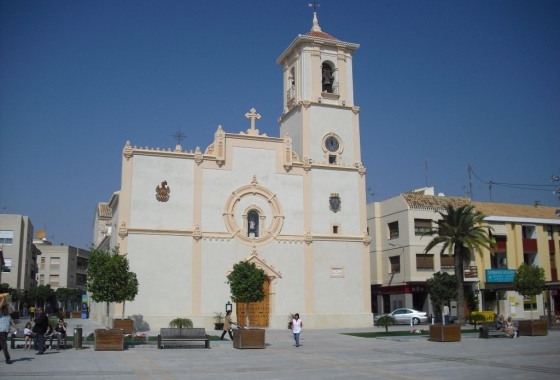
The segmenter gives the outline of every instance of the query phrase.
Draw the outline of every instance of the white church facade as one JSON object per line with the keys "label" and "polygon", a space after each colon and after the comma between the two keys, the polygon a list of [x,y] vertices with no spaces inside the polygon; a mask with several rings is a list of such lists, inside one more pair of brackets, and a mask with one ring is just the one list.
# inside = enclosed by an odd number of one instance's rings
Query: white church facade
{"label": "white church facade", "polygon": [[[231,300],[226,276],[235,263],[243,260],[252,261],[267,274],[266,300],[251,307],[251,326],[285,328],[290,314],[298,312],[308,328],[365,327],[372,325],[370,286],[370,238],[367,232],[365,169],[361,162],[359,116],[360,108],[354,105],[352,63],[353,53],[360,45],[339,40],[321,31],[315,14],[312,30],[296,38],[276,61],[283,67],[284,110],[279,120],[281,137],[270,137],[258,131],[258,113],[253,108],[245,114],[248,119],[245,133],[229,133],[218,126],[207,148],[186,152],[180,143],[173,149],[165,150],[135,147],[128,141],[123,149],[121,189],[111,197],[112,223],[109,245],[120,245],[120,253],[127,253],[131,269],[137,274],[140,286],[135,301],[126,303],[125,316],[140,315],[152,330],[164,327],[174,318],[190,318],[196,327],[212,328],[214,312],[223,311],[225,303]],[[104,323],[104,306],[92,304],[90,316]],[[120,317],[122,304],[110,308],[115,317]],[[234,321],[239,316],[234,304]]]}

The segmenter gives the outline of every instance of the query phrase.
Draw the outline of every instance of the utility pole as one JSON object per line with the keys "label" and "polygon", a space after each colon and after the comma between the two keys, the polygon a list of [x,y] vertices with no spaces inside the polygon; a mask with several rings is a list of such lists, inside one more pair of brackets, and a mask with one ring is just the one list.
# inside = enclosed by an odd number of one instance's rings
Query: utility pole
{"label": "utility pole", "polygon": [[493,203],[492,198],[492,185],[493,185],[492,181],[489,181],[489,189],[490,199],[490,203]]}

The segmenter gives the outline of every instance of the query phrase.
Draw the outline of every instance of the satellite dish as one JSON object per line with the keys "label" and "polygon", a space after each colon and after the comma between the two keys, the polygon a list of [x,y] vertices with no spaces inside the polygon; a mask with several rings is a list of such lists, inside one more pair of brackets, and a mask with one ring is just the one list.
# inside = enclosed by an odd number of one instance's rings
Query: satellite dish
{"label": "satellite dish", "polygon": [[36,238],[41,239],[45,238],[46,236],[46,232],[43,230],[38,230],[36,233]]}
{"label": "satellite dish", "polygon": [[556,216],[559,217],[560,217],[560,209],[557,209],[555,212]]}
{"label": "satellite dish", "polygon": [[444,197],[445,195],[445,194],[441,192],[437,194],[439,195],[437,196]]}

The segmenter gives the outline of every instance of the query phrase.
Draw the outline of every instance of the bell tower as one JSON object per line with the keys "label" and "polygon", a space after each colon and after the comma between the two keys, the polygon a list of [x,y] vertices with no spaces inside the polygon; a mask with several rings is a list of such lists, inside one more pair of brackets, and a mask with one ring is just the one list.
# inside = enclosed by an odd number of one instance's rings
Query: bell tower
{"label": "bell tower", "polygon": [[312,27],[308,33],[298,35],[278,59],[277,63],[283,67],[283,113],[280,119],[280,137],[287,133],[292,137],[293,149],[299,156],[301,160],[307,159],[315,163],[324,163],[332,165],[361,165],[359,125],[359,107],[354,105],[352,60],[354,51],[360,48],[358,44],[341,41],[322,31],[314,11]]}

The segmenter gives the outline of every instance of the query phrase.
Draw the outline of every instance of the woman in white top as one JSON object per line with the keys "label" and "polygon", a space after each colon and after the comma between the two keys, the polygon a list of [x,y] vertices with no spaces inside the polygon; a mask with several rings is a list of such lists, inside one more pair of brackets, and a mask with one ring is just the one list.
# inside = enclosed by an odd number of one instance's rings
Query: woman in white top
{"label": "woman in white top", "polygon": [[302,321],[303,320],[299,319],[299,315],[300,314],[296,313],[293,320],[292,321],[292,330],[296,345],[296,347],[299,347],[299,338],[303,325]]}

